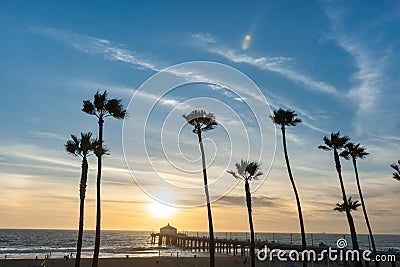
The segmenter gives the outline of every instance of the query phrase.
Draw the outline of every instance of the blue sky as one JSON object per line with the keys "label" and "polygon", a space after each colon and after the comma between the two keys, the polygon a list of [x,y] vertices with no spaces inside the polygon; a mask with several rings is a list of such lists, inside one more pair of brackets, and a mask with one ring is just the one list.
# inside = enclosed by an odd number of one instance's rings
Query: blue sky
{"label": "blue sky", "polygon": [[[83,131],[97,132],[96,119],[80,112],[83,99],[91,99],[97,89],[110,91],[110,97],[119,97],[127,105],[142,83],[164,68],[189,61],[213,61],[231,66],[247,75],[260,89],[272,109],[282,108],[295,110],[304,123],[288,130],[289,152],[304,208],[306,228],[309,232],[347,232],[345,218],[330,211],[340,199],[339,185],[330,154],[317,150],[323,136],[333,131],[340,131],[366,146],[371,155],[359,164],[366,199],[373,227],[379,233],[400,233],[396,220],[400,214],[396,206],[400,190],[400,184],[392,179],[389,164],[399,159],[400,125],[398,120],[400,35],[399,31],[400,5],[394,1],[369,2],[361,1],[310,1],[306,4],[289,1],[246,2],[242,1],[187,3],[175,1],[131,2],[43,2],[3,1],[0,5],[0,81],[3,103],[0,107],[1,132],[0,149],[0,172],[3,186],[0,190],[0,213],[3,217],[0,227],[45,228],[74,228],[77,223],[79,161],[63,152],[63,145],[71,133],[77,134]],[[156,204],[133,183],[126,166],[122,150],[122,122],[108,119],[105,126],[105,139],[113,155],[105,159],[104,182],[104,229],[141,229],[156,228],[170,220],[180,228],[206,230],[206,213],[202,207],[172,211],[163,217],[155,217]],[[171,113],[170,132],[166,131],[167,145],[174,136],[175,127],[183,127],[185,121],[178,117],[196,105],[195,97],[204,97],[220,101],[235,111],[244,122],[244,130],[249,134],[252,121],[245,104],[251,107],[257,102],[249,96],[241,102],[227,92],[207,86],[194,85],[172,91],[160,102],[150,118],[155,127],[150,129],[149,154],[156,164],[152,167],[142,163],[140,170],[151,188],[156,188],[153,168],[182,186],[192,183],[201,185],[201,175],[183,176],[166,161],[158,143],[159,125],[167,120],[166,114]],[[298,232],[294,200],[282,157],[281,137],[278,132],[275,159],[267,179],[254,194],[256,231]],[[241,141],[231,152],[224,130],[233,121],[218,104],[213,111],[225,126],[207,134],[211,141],[205,146],[210,155],[219,155],[210,164],[211,179],[231,168],[244,152]],[[242,184],[238,185],[228,196],[214,203],[216,230],[247,230]],[[196,140],[188,128],[183,128],[181,137],[182,150],[189,161],[198,159]],[[88,191],[87,226],[93,229],[95,160],[91,158],[91,170]],[[130,115],[131,122],[140,121],[148,115],[141,111],[142,104],[154,102],[154,96],[147,90],[135,95],[139,103]],[[352,168],[348,162],[343,162],[346,186],[350,196],[356,197]],[[266,143],[263,166],[266,174],[273,156],[272,143]],[[355,214],[358,232],[365,232],[361,214]],[[135,163],[141,164],[143,153],[132,151]],[[267,115],[259,123],[271,130],[271,123]],[[229,136],[240,138],[240,132],[230,131]],[[240,218],[234,224],[228,219],[234,216]],[[242,46],[247,34],[251,41]],[[49,218],[44,223],[39,217]],[[67,212],[59,213],[60,207]],[[200,194],[192,197],[202,199]],[[143,124],[134,129],[143,129]]]}

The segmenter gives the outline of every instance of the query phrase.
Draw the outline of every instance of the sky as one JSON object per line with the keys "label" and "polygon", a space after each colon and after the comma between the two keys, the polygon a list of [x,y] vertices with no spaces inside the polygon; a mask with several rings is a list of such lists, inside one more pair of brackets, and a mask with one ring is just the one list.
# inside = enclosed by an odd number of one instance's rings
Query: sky
{"label": "sky", "polygon": [[[400,4],[395,1],[322,1],[219,1],[184,2],[180,1],[64,1],[0,1],[0,83],[2,102],[0,106],[0,216],[0,228],[31,228],[76,229],[78,224],[80,159],[65,152],[64,145],[70,136],[90,131],[97,137],[97,119],[81,112],[82,100],[91,99],[97,90],[109,92],[110,98],[120,98],[130,114],[125,121],[106,118],[104,137],[111,154],[104,158],[102,189],[102,229],[154,230],[169,223],[181,230],[207,230],[207,217],[202,182],[201,161],[197,138],[181,116],[196,108],[214,113],[218,123],[216,129],[203,134],[206,154],[215,231],[248,231],[248,227],[243,185],[228,174],[242,158],[260,162],[264,176],[252,185],[254,227],[257,232],[299,233],[296,204],[283,157],[280,129],[275,129],[270,119],[271,111],[280,108],[294,110],[303,122],[287,129],[288,151],[303,210],[306,232],[349,233],[345,215],[332,210],[342,198],[331,152],[317,150],[325,135],[339,131],[367,148],[368,157],[358,162],[363,191],[373,231],[377,233],[398,234],[400,183],[393,179],[390,164],[399,160],[400,129],[398,105],[400,82]],[[96,158],[90,157],[85,219],[86,230],[95,227],[95,192]],[[359,200],[351,162],[342,160],[344,181],[348,196]],[[367,232],[361,210],[353,213],[358,233]]]}

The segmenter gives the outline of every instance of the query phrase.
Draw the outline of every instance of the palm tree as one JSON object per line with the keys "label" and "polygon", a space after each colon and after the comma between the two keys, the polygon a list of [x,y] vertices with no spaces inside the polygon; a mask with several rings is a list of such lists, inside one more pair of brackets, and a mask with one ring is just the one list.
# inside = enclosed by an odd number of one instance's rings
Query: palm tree
{"label": "palm tree", "polygon": [[[334,160],[339,179],[342,195],[343,201],[351,235],[353,247],[354,250],[359,250],[359,247],[356,234],[356,231],[353,218],[352,218],[348,204],[348,200],[346,194],[343,180],[341,172],[341,167],[339,155],[338,150],[343,149],[346,144],[350,139],[348,136],[340,136],[340,132],[335,133],[331,133],[331,137],[324,136],[323,140],[325,145],[318,146],[318,148],[326,151],[333,150],[334,154]],[[360,261],[356,261],[356,267],[362,266],[362,263]]]}
{"label": "palm tree", "polygon": [[[368,230],[369,234],[374,255],[376,255],[376,247],[369,220],[361,188],[358,171],[357,164],[357,159],[363,159],[370,153],[366,152],[366,148],[361,146],[358,142],[358,144],[351,143],[353,142],[349,142],[344,146],[344,150],[339,155],[347,160],[352,160],[358,191],[365,220]],[[378,266],[378,261],[376,261],[376,266]]]}
{"label": "palm tree", "polygon": [[[351,197],[348,200],[348,204],[350,211],[356,211],[359,206],[362,204],[358,203],[358,200],[353,201]],[[335,208],[333,210],[340,212],[344,212],[346,211],[344,202],[340,203],[337,203]]]}
{"label": "palm tree", "polygon": [[400,181],[400,160],[398,160],[398,165],[394,163],[393,162],[390,166],[396,171],[393,174],[393,178],[398,181]]}
{"label": "palm tree", "polygon": [[[299,123],[301,123],[301,119],[297,118],[297,114],[290,110],[285,110],[281,109],[274,111],[274,116],[270,116],[270,117],[274,123],[281,126],[284,154],[289,177],[290,181],[292,185],[296,200],[299,220],[302,240],[302,251],[306,250],[306,239],[302,212],[300,200],[298,192],[295,183],[292,173],[290,165],[286,142],[286,126],[295,126]],[[306,267],[307,265],[307,260],[303,260],[303,266]]]}
{"label": "palm tree", "polygon": [[87,157],[91,155],[95,148],[98,144],[98,141],[91,139],[93,133],[90,132],[86,133],[81,133],[81,138],[79,139],[76,135],[71,135],[71,140],[68,140],[65,146],[66,151],[74,156],[78,156],[82,157],[81,171],[80,188],[80,204],[79,225],[77,247],[77,251],[75,263],[75,267],[79,267],[80,265],[81,254],[83,235],[84,213],[84,209],[86,189],[87,184],[88,170],[88,164]]}
{"label": "palm tree", "polygon": [[[127,113],[122,104],[122,101],[118,99],[108,99],[108,94],[105,90],[101,95],[98,90],[94,96],[93,103],[88,100],[83,101],[83,106],[82,111],[90,115],[96,116],[98,120],[99,130],[99,134],[98,138],[99,144],[99,151],[103,151],[103,129],[104,119],[108,117],[112,117],[118,119],[124,119]],[[100,245],[100,236],[101,208],[101,185],[102,163],[102,153],[98,153],[97,177],[96,186],[97,194],[96,227],[95,240],[94,253],[93,258],[92,267],[98,267],[98,260]]]}
{"label": "palm tree", "polygon": [[243,160],[239,163],[235,164],[237,172],[233,171],[226,171],[229,173],[235,178],[239,180],[243,180],[245,183],[246,202],[247,206],[251,240],[250,254],[251,258],[251,267],[255,267],[255,242],[253,222],[252,215],[252,202],[249,182],[258,178],[262,173],[260,170],[260,164],[256,162],[250,162]]}
{"label": "palm tree", "polygon": [[197,134],[201,153],[202,160],[203,176],[207,207],[208,217],[209,231],[210,241],[209,245],[210,257],[210,267],[215,267],[215,246],[213,225],[211,209],[208,187],[206,164],[205,154],[202,139],[202,132],[206,132],[213,129],[218,125],[216,121],[213,113],[208,113],[203,110],[195,110],[188,114],[183,116],[189,124],[193,126],[193,133]]}

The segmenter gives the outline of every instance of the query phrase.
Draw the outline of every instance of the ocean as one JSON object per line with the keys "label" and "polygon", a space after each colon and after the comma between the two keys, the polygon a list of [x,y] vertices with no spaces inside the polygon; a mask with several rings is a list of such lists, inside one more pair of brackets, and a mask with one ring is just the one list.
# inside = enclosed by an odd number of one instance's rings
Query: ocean
{"label": "ocean", "polygon": [[[52,258],[61,258],[72,253],[74,257],[76,250],[77,230],[40,230],[18,229],[0,229],[0,258],[15,259],[24,259],[45,258],[46,255],[51,255]],[[158,245],[151,245],[150,231],[102,231],[100,257],[104,258],[133,257],[175,256],[188,256],[193,257],[194,253],[198,256],[207,256],[207,253],[185,251],[175,247],[167,247],[159,248]],[[351,239],[349,234],[307,234],[307,244],[317,246],[322,242],[326,245],[336,247],[336,241],[340,238],[345,238],[351,247]],[[265,240],[272,242],[291,244],[300,244],[300,234],[274,233],[256,233],[256,239]],[[374,235],[376,244],[379,251],[387,251],[391,248],[398,253],[400,252],[400,235],[378,235]],[[91,258],[93,253],[94,239],[94,231],[85,231],[83,241],[82,258]],[[249,234],[242,232],[219,232],[215,234],[216,238],[223,238],[245,240],[249,238]],[[361,249],[369,249],[369,240],[368,235],[360,234],[358,237]],[[206,232],[185,232],[190,236],[207,236]]]}

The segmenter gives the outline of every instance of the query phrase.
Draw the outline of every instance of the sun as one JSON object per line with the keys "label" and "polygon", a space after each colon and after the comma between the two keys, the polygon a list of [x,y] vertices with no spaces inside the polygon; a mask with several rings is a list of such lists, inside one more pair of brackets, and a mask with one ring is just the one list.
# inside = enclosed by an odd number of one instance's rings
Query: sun
{"label": "sun", "polygon": [[171,207],[167,205],[155,201],[149,204],[148,205],[148,209],[152,214],[154,217],[161,218],[171,218],[174,214],[176,212],[176,208]]}

